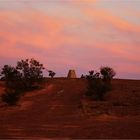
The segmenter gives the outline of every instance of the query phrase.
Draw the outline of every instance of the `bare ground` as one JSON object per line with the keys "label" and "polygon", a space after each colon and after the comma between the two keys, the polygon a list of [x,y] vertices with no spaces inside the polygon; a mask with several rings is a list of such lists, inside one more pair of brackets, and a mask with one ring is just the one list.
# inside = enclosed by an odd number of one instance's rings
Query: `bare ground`
{"label": "bare ground", "polygon": [[[132,139],[136,138],[140,139],[140,81],[128,80],[113,80],[113,90],[105,95],[105,101],[99,102],[93,101],[84,96],[86,89],[87,84],[86,80],[78,79],[54,79],[47,82],[44,88],[40,90],[27,93],[22,98],[18,105],[14,107],[10,107],[0,104],[0,139],[9,138],[15,138],[19,139],[26,138],[36,139],[53,138],[61,139],[82,138],[113,138],[117,139],[122,138]],[[4,88],[2,83],[0,83],[0,90],[2,94]]]}

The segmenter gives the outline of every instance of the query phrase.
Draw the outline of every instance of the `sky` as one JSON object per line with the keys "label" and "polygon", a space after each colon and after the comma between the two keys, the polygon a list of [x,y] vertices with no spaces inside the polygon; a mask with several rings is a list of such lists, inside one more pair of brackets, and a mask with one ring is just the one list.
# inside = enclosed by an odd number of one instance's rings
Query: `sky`
{"label": "sky", "polygon": [[108,66],[113,68],[117,72],[116,78],[136,79],[140,79],[140,0],[0,0],[0,68],[2,68],[4,64],[15,65],[17,61],[27,58],[33,58],[44,64],[45,67],[56,72],[56,76],[66,76],[69,69],[75,69],[78,76],[82,74],[88,74],[89,70],[99,71],[101,66]]}

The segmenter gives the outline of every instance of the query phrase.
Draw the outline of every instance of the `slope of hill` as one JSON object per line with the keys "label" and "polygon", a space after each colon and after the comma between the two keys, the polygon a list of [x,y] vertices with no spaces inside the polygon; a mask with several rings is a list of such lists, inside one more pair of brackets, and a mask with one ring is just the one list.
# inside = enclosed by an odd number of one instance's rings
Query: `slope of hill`
{"label": "slope of hill", "polygon": [[[140,104],[140,81],[128,80],[113,80],[113,90],[105,95],[105,101],[99,102],[92,101],[84,96],[86,89],[87,84],[86,80],[80,79],[63,79],[49,79],[46,83],[44,88],[40,90],[35,91],[26,93],[22,98],[18,106],[14,107],[3,106],[1,102],[0,109],[0,139],[7,138],[29,138],[33,139],[35,138],[39,139],[48,138],[62,138],[66,139],[75,138],[117,138],[140,138],[140,110],[139,112]],[[3,84],[0,84],[1,94],[3,89]]]}

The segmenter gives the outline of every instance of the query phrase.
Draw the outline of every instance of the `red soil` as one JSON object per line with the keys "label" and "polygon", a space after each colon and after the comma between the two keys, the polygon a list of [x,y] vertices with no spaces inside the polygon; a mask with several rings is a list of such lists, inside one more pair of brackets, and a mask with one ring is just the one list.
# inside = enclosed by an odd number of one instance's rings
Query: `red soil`
{"label": "red soil", "polygon": [[[75,138],[116,138],[114,139],[123,138],[140,138],[140,110],[139,112],[140,104],[140,81],[122,80],[113,80],[113,90],[105,96],[106,101],[99,102],[92,101],[83,96],[86,90],[86,86],[87,84],[86,80],[78,79],[54,79],[47,82],[44,89],[27,93],[22,98],[18,106],[12,107],[4,106],[1,102],[0,111],[0,139],[7,138],[31,138],[31,139],[35,138],[39,139],[50,138],[62,138],[66,139]],[[1,82],[0,86],[1,94],[3,89],[3,85]]]}

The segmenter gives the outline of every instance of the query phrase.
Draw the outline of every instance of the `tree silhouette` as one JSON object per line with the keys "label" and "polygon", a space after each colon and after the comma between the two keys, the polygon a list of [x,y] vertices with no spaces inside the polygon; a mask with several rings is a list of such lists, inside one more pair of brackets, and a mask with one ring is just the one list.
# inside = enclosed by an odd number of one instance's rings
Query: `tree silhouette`
{"label": "tree silhouette", "polygon": [[51,70],[48,70],[49,74],[49,75],[52,79],[54,77],[56,73]]}
{"label": "tree silhouette", "polygon": [[17,64],[16,69],[20,72],[22,77],[23,85],[25,89],[29,89],[35,86],[35,84],[40,82],[43,78],[43,68],[44,70],[43,64],[41,64],[36,60],[32,58],[32,59],[29,60],[29,59],[18,61]]}
{"label": "tree silhouette", "polygon": [[25,59],[27,60],[22,60],[17,62],[17,66],[15,67],[13,67],[9,65],[4,65],[4,67],[3,67],[0,75],[1,75],[3,80],[4,80],[6,85],[5,94],[2,95],[2,100],[8,104],[11,105],[15,105],[19,99],[22,93],[25,91],[33,89],[39,87],[40,83],[43,79],[43,74],[42,70],[44,69],[43,64],[40,64],[37,60],[33,59]]}
{"label": "tree silhouette", "polygon": [[95,72],[93,70],[89,71],[89,75],[86,75],[86,79],[88,80],[88,89],[86,93],[87,96],[90,96],[96,100],[104,100],[104,97],[105,93],[109,91],[110,89],[111,91],[111,81],[113,77],[114,77],[116,73],[115,72],[112,68],[108,67],[101,67],[100,72],[93,73]]}
{"label": "tree silhouette", "polygon": [[101,75],[102,74],[104,81],[110,81],[116,74],[117,73],[113,70],[114,69],[107,66],[105,67],[101,67],[100,70]]}

